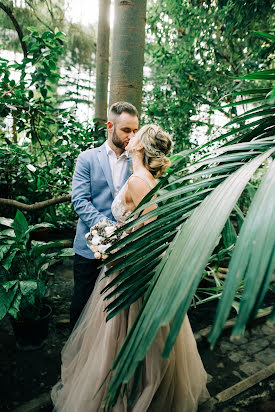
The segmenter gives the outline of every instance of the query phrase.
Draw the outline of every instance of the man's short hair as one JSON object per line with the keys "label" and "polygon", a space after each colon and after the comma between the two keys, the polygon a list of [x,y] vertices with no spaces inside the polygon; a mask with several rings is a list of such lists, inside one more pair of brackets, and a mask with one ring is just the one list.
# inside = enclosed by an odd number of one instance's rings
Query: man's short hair
{"label": "man's short hair", "polygon": [[124,112],[125,112],[131,115],[139,117],[139,114],[135,106],[130,103],[126,102],[120,102],[122,101],[112,104],[109,110],[108,116],[108,120],[114,122],[116,117],[120,115]]}

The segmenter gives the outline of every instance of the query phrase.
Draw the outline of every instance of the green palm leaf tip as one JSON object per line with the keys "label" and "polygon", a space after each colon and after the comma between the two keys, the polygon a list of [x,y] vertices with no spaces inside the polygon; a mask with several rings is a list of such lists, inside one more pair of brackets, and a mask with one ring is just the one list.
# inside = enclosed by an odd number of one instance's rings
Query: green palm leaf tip
{"label": "green palm leaf tip", "polygon": [[230,263],[224,290],[221,300],[218,306],[217,313],[212,329],[211,333],[208,339],[213,346],[220,335],[222,327],[228,316],[235,293],[240,282],[244,277],[246,280],[245,287],[241,302],[240,309],[237,321],[233,331],[233,335],[238,336],[244,333],[245,326],[248,321],[250,316],[260,305],[268,287],[275,262],[275,255],[274,251],[275,241],[275,161],[273,161],[262,181],[254,197],[246,218],[239,235]]}
{"label": "green palm leaf tip", "polygon": [[216,188],[202,203],[196,210],[178,233],[168,249],[153,279],[150,287],[145,297],[143,306],[120,351],[116,358],[112,368],[115,372],[110,382],[106,401],[108,405],[114,405],[122,384],[129,382],[139,362],[143,360],[155,337],[160,327],[169,324],[173,318],[169,335],[167,339],[163,355],[167,357],[176,339],[181,325],[199,281],[203,270],[215,246],[218,237],[231,211],[247,183],[255,171],[262,163],[275,149],[272,148],[241,167]]}

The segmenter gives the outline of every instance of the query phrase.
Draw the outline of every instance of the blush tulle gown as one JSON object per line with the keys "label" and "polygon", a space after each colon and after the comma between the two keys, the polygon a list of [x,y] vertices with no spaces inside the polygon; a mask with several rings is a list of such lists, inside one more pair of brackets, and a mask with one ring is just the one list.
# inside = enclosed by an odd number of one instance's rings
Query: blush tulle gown
{"label": "blush tulle gown", "polygon": [[[129,309],[121,312],[106,323],[104,310],[108,303],[99,292],[113,279],[114,275],[104,279],[104,270],[102,270],[94,289],[73,331],[63,349],[62,355],[61,379],[54,387],[51,395],[56,412],[96,412],[104,410],[104,401],[107,392],[108,380],[101,386],[141,306],[141,300],[136,301]],[[187,316],[186,316],[175,344],[168,359],[164,359],[161,357],[169,327],[161,327],[155,339],[144,360],[142,376],[134,404],[130,406],[127,402],[127,393],[119,396],[118,401],[111,411],[118,412],[193,412],[197,410],[199,403],[205,401],[209,396],[206,386],[207,375],[198,352],[196,342]],[[126,183],[116,197],[112,205],[112,212],[117,221],[124,222],[131,212],[126,206],[125,199]],[[146,181],[152,188],[152,183],[144,176],[137,176]]]}

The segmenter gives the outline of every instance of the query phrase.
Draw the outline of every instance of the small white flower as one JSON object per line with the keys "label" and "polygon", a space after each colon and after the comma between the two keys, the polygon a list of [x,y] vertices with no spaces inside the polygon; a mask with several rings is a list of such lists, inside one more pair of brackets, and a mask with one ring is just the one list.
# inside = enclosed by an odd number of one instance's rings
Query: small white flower
{"label": "small white flower", "polygon": [[99,247],[94,245],[91,247],[91,251],[94,252],[94,253],[99,251]]}
{"label": "small white flower", "polygon": [[87,240],[88,238],[90,234],[91,233],[87,233],[86,232],[85,237]]}
{"label": "small white flower", "polygon": [[104,228],[107,224],[106,219],[105,219],[101,220],[101,221],[97,223],[98,228],[101,229],[99,228]]}
{"label": "small white flower", "polygon": [[111,245],[111,243],[109,243],[105,245],[100,245],[99,244],[98,249],[100,253],[105,253],[105,252]]}
{"label": "small white flower", "polygon": [[90,233],[94,236],[97,236],[98,235],[98,231],[96,230],[94,230]]}
{"label": "small white flower", "polygon": [[93,246],[94,244],[95,246],[99,245],[100,241],[99,237],[93,237],[91,242]]}
{"label": "small white flower", "polygon": [[111,234],[115,231],[115,227],[110,226],[106,226],[105,229],[106,234],[109,235],[107,234]]}
{"label": "small white flower", "polygon": [[102,257],[103,261],[104,260],[108,258],[108,254],[103,254]]}
{"label": "small white flower", "polygon": [[100,259],[101,257],[101,253],[97,252],[94,253],[94,258],[96,259]]}

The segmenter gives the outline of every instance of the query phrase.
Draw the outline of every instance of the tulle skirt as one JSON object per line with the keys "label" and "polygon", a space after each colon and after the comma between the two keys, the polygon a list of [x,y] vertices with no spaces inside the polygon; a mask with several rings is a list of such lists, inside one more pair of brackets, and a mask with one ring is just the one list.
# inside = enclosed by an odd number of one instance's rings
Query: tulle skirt
{"label": "tulle skirt", "polygon": [[[104,269],[98,279],[93,292],[84,309],[78,322],[63,349],[62,355],[61,379],[54,387],[52,391],[52,399],[57,412],[92,412],[103,411],[109,379],[102,384],[109,372],[114,359],[120,348],[141,306],[141,299],[132,305],[129,309],[121,312],[106,323],[106,314],[104,310],[107,305],[100,292],[114,277],[104,278]],[[206,388],[207,375],[201,360],[188,318],[186,316],[175,344],[168,359],[163,359],[161,355],[168,332],[169,327],[161,327],[143,363],[141,378],[134,403],[129,407],[127,391],[120,395],[116,405],[112,410],[116,412],[192,412],[197,410],[198,404],[210,397]]]}

